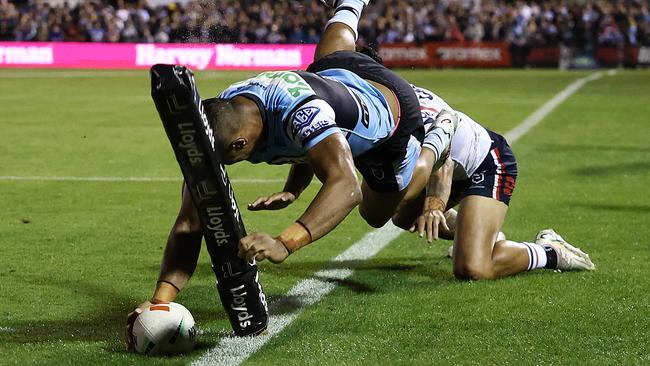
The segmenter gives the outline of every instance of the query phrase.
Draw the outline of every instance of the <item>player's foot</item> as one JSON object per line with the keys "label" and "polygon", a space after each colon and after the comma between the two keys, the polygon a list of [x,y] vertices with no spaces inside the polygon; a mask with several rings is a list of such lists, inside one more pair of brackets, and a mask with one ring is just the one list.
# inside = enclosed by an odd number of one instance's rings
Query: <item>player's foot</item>
{"label": "player's foot", "polygon": [[[320,1],[320,3],[329,8],[336,8],[346,0],[318,0]],[[361,1],[367,6],[370,0],[358,0]]]}
{"label": "player's foot", "polygon": [[[500,231],[497,235],[496,242],[504,240],[506,240],[506,234]],[[450,245],[447,252],[447,257],[449,258],[453,258],[453,245]]]}
{"label": "player's foot", "polygon": [[535,243],[544,247],[550,247],[557,253],[557,269],[562,271],[581,270],[595,270],[595,266],[588,254],[566,242],[563,238],[552,229],[544,229],[539,232],[536,237]]}

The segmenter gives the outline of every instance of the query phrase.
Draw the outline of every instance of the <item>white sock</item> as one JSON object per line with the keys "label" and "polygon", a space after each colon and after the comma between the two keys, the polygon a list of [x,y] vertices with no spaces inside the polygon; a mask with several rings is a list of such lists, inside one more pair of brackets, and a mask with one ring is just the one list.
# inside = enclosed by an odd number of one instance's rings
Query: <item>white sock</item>
{"label": "white sock", "polygon": [[357,29],[360,16],[364,7],[368,1],[356,0],[341,0],[336,8],[335,15],[330,19],[326,25],[326,27],[333,23],[343,23],[352,29],[356,40],[358,37],[358,33]]}
{"label": "white sock", "polygon": [[543,268],[547,263],[547,257],[545,249],[540,245],[532,243],[524,242],[520,244],[525,245],[528,250],[529,258],[528,271],[539,268]]}

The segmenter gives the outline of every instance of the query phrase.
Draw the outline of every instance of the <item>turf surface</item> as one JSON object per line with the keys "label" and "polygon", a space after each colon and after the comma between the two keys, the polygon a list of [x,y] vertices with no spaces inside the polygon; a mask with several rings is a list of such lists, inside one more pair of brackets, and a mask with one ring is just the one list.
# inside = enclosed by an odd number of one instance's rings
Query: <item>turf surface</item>
{"label": "turf surface", "polygon": [[[514,145],[521,174],[504,230],[514,240],[531,240],[540,228],[550,226],[591,254],[599,270],[593,273],[557,273],[541,271],[498,281],[458,282],[452,278],[450,261],[445,258],[448,241],[429,246],[405,233],[370,261],[350,264],[356,273],[248,360],[250,364],[649,364],[650,290],[649,282],[650,238],[650,130],[649,119],[650,71],[623,71],[589,83]],[[0,364],[187,364],[215,344],[230,328],[218,300],[207,254],[203,252],[194,279],[178,299],[192,311],[202,332],[200,348],[187,357],[149,358],[125,353],[121,340],[124,316],[152,293],[165,240],[178,208],[180,182],[9,181],[3,178],[0,182],[0,288]],[[177,177],[179,172],[151,100],[147,72],[22,71],[0,69],[0,176],[149,177]],[[500,133],[506,132],[583,73],[547,71],[430,71],[403,71],[405,78],[442,95],[449,103]],[[282,265],[261,264],[261,277],[268,297],[276,298],[319,269],[370,230],[355,212],[329,236],[294,255]],[[261,230],[276,234],[300,214],[317,188],[316,184],[287,211],[243,214],[249,232]],[[241,164],[228,169],[232,179],[283,179],[287,168]],[[199,88],[205,98],[251,73],[198,73]],[[234,184],[240,205],[281,188],[281,182],[255,183],[242,181]]]}

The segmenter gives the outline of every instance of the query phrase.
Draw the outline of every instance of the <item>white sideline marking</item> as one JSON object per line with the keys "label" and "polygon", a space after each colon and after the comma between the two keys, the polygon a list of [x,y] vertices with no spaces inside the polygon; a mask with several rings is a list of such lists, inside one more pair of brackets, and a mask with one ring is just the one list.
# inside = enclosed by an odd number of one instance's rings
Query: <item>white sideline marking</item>
{"label": "white sideline marking", "polygon": [[[181,182],[183,177],[141,177],[99,176],[0,176],[0,181],[80,181],[103,182]],[[284,179],[272,179],[250,178],[235,178],[230,180],[233,183],[252,184],[273,183],[281,183],[285,181]]]}
{"label": "white sideline marking", "polygon": [[[336,287],[336,281],[344,280],[353,274],[353,270],[348,268],[342,269],[325,269],[317,272],[310,278],[301,281],[285,295],[273,301],[269,306],[272,312],[276,310],[281,310],[283,303],[289,303],[295,306],[284,313],[270,315],[267,334],[254,337],[225,337],[212,349],[208,351],[198,359],[190,364],[195,366],[216,365],[238,365],[258,350],[273,337],[294,321],[306,307],[317,302]],[[374,256],[382,249],[401,234],[402,230],[391,224],[387,224],[382,228],[369,232],[358,242],[333,259],[331,263],[354,261],[364,261]]]}
{"label": "white sideline marking", "polygon": [[[191,366],[238,365],[248,358],[272,338],[293,322],[307,306],[314,304],[336,287],[336,282],[330,280],[342,280],[354,274],[352,269],[325,269],[314,274],[312,278],[306,279],[300,282],[290,290],[287,294],[270,304],[270,313],[276,303],[282,303],[283,299],[291,299],[301,305],[286,314],[269,314],[268,334],[244,338],[232,337],[225,337],[213,348],[205,353],[201,357],[190,364]],[[382,228],[372,231],[367,234],[360,240],[334,259],[332,263],[347,261],[363,261],[371,258],[401,234],[402,230],[389,223]],[[504,135],[511,144],[515,142],[537,124],[560,104],[588,82],[602,77],[602,72],[596,72],[586,77],[576,80],[546,103],[539,108],[512,130]]]}
{"label": "white sideline marking", "polygon": [[544,104],[513,129],[507,132],[504,136],[508,142],[513,143],[526,133],[533,127],[540,123],[542,119],[555,109],[556,107],[567,99],[588,82],[598,79],[603,76],[603,72],[596,72],[584,77],[576,80]]}
{"label": "white sideline marking", "polygon": [[16,329],[11,327],[0,327],[0,333],[12,333],[16,331]]}

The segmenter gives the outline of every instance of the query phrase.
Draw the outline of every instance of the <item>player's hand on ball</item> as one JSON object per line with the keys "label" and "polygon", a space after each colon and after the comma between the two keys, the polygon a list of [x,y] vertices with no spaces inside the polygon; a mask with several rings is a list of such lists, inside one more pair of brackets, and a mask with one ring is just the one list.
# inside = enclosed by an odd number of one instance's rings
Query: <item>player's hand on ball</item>
{"label": "player's hand on ball", "polygon": [[294,202],[296,198],[294,194],[289,192],[279,192],[273,194],[270,196],[263,196],[259,197],[252,203],[248,204],[248,209],[252,211],[265,210],[277,210],[282,209]]}
{"label": "player's hand on ball", "polygon": [[263,232],[257,232],[242,238],[239,243],[238,257],[250,262],[254,259],[257,261],[261,261],[267,259],[274,263],[279,263],[283,261],[288,257],[289,253],[285,246],[278,240]]}
{"label": "player's hand on ball", "polygon": [[410,229],[411,233],[417,231],[420,237],[426,237],[428,243],[438,239],[439,224],[441,225],[447,230],[449,230],[444,213],[438,209],[425,209],[421,215],[417,219],[414,225]]}
{"label": "player's hand on ball", "polygon": [[133,339],[133,325],[136,319],[140,314],[145,309],[152,305],[152,302],[146,301],[139,305],[131,312],[127,316],[125,332],[125,341],[127,348],[127,350],[131,352],[135,352],[134,344]]}

